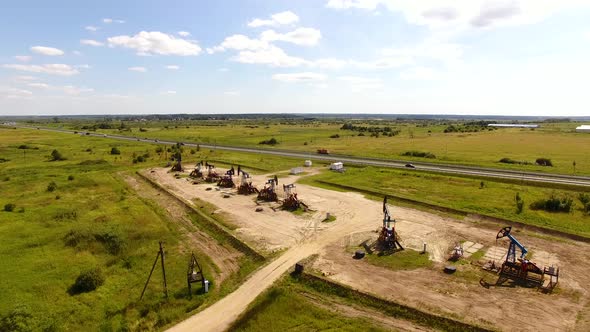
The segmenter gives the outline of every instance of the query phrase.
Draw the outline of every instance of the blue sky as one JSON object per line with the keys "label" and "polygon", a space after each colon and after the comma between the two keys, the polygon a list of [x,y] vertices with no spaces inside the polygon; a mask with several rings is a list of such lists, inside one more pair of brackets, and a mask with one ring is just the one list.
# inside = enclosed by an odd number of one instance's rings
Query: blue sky
{"label": "blue sky", "polygon": [[311,1],[34,1],[3,1],[0,7],[0,41],[0,115],[195,113],[373,113],[547,115],[557,116],[588,115],[590,108],[590,2],[574,0],[323,0]]}

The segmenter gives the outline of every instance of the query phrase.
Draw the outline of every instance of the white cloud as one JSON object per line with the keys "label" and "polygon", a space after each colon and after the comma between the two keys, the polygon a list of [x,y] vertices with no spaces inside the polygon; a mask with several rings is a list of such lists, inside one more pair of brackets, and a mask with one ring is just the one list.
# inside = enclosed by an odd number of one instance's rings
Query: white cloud
{"label": "white cloud", "polygon": [[251,27],[272,26],[287,25],[293,24],[299,21],[299,17],[291,11],[286,11],[274,14],[272,14],[270,19],[260,19],[256,18],[248,23],[248,26]]}
{"label": "white cloud", "polygon": [[240,94],[240,92],[238,91],[226,91],[225,90],[224,95],[231,96],[239,96]]}
{"label": "white cloud", "polygon": [[85,30],[94,32],[100,29],[99,27],[93,26],[87,26],[86,25]]}
{"label": "white cloud", "polygon": [[83,45],[85,45],[97,47],[104,46],[104,43],[95,40],[87,39],[83,39],[79,42]]}
{"label": "white cloud", "polygon": [[15,59],[22,62],[29,62],[32,58],[32,56],[24,55],[18,55],[14,56]]}
{"label": "white cloud", "polygon": [[74,96],[78,95],[82,93],[86,93],[93,92],[94,89],[83,87],[77,87],[72,85],[60,86],[55,86],[44,83],[35,82],[27,84],[28,87],[39,89],[62,92],[68,95]]}
{"label": "white cloud", "polygon": [[365,90],[374,89],[379,89],[384,88],[381,79],[377,78],[370,78],[354,76],[342,76],[337,78],[349,84],[353,92],[360,92]]}
{"label": "white cloud", "polygon": [[178,70],[181,68],[177,65],[168,65],[164,67],[167,69],[172,70]]}
{"label": "white cloud", "polygon": [[216,52],[222,52],[228,49],[237,50],[258,50],[268,48],[269,44],[265,41],[257,39],[252,39],[244,35],[236,34],[225,38],[223,42],[219,45],[212,48],[208,48],[207,51],[210,55]]}
{"label": "white cloud", "polygon": [[430,68],[424,67],[414,67],[401,72],[399,77],[405,80],[432,80],[436,79],[438,75],[436,71]]}
{"label": "white cloud", "polygon": [[34,46],[29,49],[34,53],[51,56],[59,56],[64,54],[65,53],[61,50],[56,48],[41,46]]}
{"label": "white cloud", "polygon": [[446,64],[452,64],[457,62],[462,58],[465,47],[459,44],[436,40],[437,39],[429,39],[417,45],[409,47],[393,48],[387,48],[382,50],[381,53],[385,56],[390,56],[411,59],[422,58],[438,60]]}
{"label": "white cloud", "polygon": [[235,56],[230,59],[233,61],[250,64],[267,64],[274,67],[294,67],[307,63],[304,59],[287,55],[282,49],[272,45],[267,48],[254,51],[241,51]]}
{"label": "white cloud", "polygon": [[0,97],[13,99],[17,99],[26,98],[32,96],[33,94],[31,91],[22,89],[18,89],[9,87],[4,87],[0,86]]}
{"label": "white cloud", "polygon": [[218,71],[221,72],[227,72],[230,70],[227,68],[219,68]]}
{"label": "white cloud", "polygon": [[82,64],[78,65],[75,65],[75,68],[82,69],[90,69],[91,67],[90,65],[86,64]]}
{"label": "white cloud", "polygon": [[323,59],[318,59],[312,62],[312,66],[318,67],[324,69],[341,69],[350,64],[350,61],[348,60],[339,59],[335,58],[321,58]]}
{"label": "white cloud", "polygon": [[169,91],[165,91],[160,94],[169,95],[175,95],[177,92],[173,90],[167,90]]}
{"label": "white cloud", "polygon": [[321,33],[319,30],[312,28],[297,28],[296,30],[283,34],[277,33],[273,30],[269,30],[265,31],[260,35],[260,39],[265,42],[280,41],[289,42],[297,45],[304,46],[311,46],[316,45],[321,38]]}
{"label": "white cloud", "polygon": [[303,73],[280,74],[276,74],[272,76],[272,79],[284,82],[310,82],[323,81],[327,78],[324,74],[309,72],[301,72]]}
{"label": "white cloud", "polygon": [[79,73],[79,71],[71,66],[64,64],[55,64],[33,65],[9,64],[1,66],[5,68],[18,70],[23,71],[48,74],[66,76],[74,75]]}
{"label": "white cloud", "polygon": [[61,90],[65,93],[69,95],[78,95],[82,93],[93,92],[94,90],[95,89],[88,88],[74,87],[76,86],[67,85],[69,86],[65,86],[61,87]]}
{"label": "white cloud", "polygon": [[17,76],[16,75],[15,80],[20,81],[33,81],[38,79],[37,77],[29,76]]}
{"label": "white cloud", "polygon": [[116,23],[120,23],[121,24],[126,22],[124,20],[108,18],[104,18],[103,17],[102,22],[106,24]]}
{"label": "white cloud", "polygon": [[178,34],[179,35],[183,37],[187,37],[191,35],[191,33],[186,31],[179,31]]}
{"label": "white cloud", "polygon": [[49,85],[44,83],[35,82],[33,83],[26,84],[30,87],[36,88],[45,89],[49,88]]}
{"label": "white cloud", "polygon": [[108,38],[109,46],[114,47],[119,46],[136,50],[138,55],[149,55],[153,54],[166,55],[173,55],[184,56],[197,55],[201,52],[201,48],[194,42],[156,31],[148,32],[144,30],[133,36],[122,35]]}
{"label": "white cloud", "polygon": [[128,70],[131,71],[140,72],[144,73],[148,71],[147,70],[145,67],[141,67],[138,66],[134,67],[129,67]]}
{"label": "white cloud", "polygon": [[434,28],[459,27],[464,28],[486,28],[500,26],[530,24],[538,22],[563,9],[579,6],[588,6],[587,2],[576,0],[555,1],[551,0],[523,0],[501,1],[479,0],[423,0],[419,1],[411,0],[329,0],[325,7],[341,10],[353,8],[372,11],[376,10],[381,6],[393,12],[400,12],[409,24],[424,25]]}

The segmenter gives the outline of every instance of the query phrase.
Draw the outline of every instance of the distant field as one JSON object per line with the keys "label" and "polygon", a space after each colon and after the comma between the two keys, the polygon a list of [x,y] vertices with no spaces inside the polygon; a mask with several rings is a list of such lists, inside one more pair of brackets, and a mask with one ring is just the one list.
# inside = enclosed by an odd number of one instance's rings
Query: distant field
{"label": "distant field", "polygon": [[[337,187],[357,188],[362,191],[396,196],[467,212],[480,214],[512,220],[559,231],[590,237],[590,215],[582,211],[582,204],[577,198],[580,193],[575,191],[528,186],[515,183],[506,183],[483,180],[483,188],[481,188],[482,180],[453,176],[433,174],[406,170],[387,169],[370,167],[361,168],[351,167],[344,173],[339,173],[327,171],[321,174],[303,179],[299,182],[340,190],[351,190]],[[574,207],[571,213],[549,212],[538,210],[533,210],[528,206],[534,201],[549,197],[552,193],[561,196],[567,195],[574,200]],[[515,196],[518,192],[525,202],[523,212],[519,214],[516,209]]]}
{"label": "distant field", "polygon": [[[0,324],[21,320],[30,330],[147,330],[164,326],[179,319],[204,304],[209,304],[238,285],[244,277],[258,265],[244,260],[239,272],[220,285],[210,275],[216,268],[207,256],[183,242],[175,225],[168,220],[164,211],[156,204],[135,195],[122,179],[123,173],[168,162],[164,154],[155,153],[156,145],[137,142],[126,142],[31,130],[17,130],[0,127],[0,248],[1,263],[0,304]],[[212,284],[212,291],[206,295],[197,295],[190,299],[186,297],[186,270],[189,251],[194,251]],[[165,302],[162,292],[162,274],[158,265],[142,302],[138,300],[158,249],[158,241],[163,241],[166,252],[166,269],[170,299]],[[82,271],[99,267],[105,279],[104,284],[92,292],[70,295],[68,291]],[[67,160],[59,161],[48,161],[54,148]],[[145,162],[133,163],[133,158],[146,155]],[[112,147],[118,148],[121,154],[111,155]],[[5,206],[14,204],[11,212],[5,211]],[[1,324],[0,330],[13,329]],[[53,182],[55,186],[52,192],[48,188]]]}
{"label": "distant field", "polygon": [[[388,126],[399,133],[392,137],[384,136],[372,137],[367,133],[360,137],[357,131],[341,129],[343,122],[306,122],[302,121],[289,124],[265,121],[244,123],[233,121],[199,122],[168,122],[126,123],[126,132],[115,129],[98,129],[99,132],[123,134],[133,136],[213,144],[296,150],[314,153],[321,148],[327,149],[332,153],[358,156],[433,162],[453,163],[529,171],[538,171],[568,174],[574,174],[573,162],[576,161],[576,174],[590,175],[590,154],[584,153],[590,145],[590,133],[575,133],[575,127],[580,123],[543,123],[540,129],[501,129],[489,131],[485,129],[478,132],[450,133],[443,132],[448,125],[435,122],[430,123],[386,122],[381,124],[376,120],[365,126]],[[431,159],[401,155],[409,151],[429,152],[437,158]],[[536,158],[547,158],[552,160],[553,168],[534,165]],[[503,158],[508,158],[518,162],[526,162],[532,165],[508,164],[498,162]],[[273,137],[280,143],[274,146],[262,145],[258,143]],[[82,124],[64,124],[70,128],[81,128]],[[337,134],[339,138],[329,138]]]}

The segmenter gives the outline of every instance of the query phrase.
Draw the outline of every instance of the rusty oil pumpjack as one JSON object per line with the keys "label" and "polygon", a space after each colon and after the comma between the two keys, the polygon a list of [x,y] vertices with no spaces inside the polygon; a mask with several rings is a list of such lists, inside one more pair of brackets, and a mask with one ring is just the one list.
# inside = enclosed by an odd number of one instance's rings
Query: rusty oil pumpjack
{"label": "rusty oil pumpjack", "polygon": [[259,191],[257,198],[259,200],[261,200],[269,202],[274,202],[278,201],[278,196],[276,191],[276,187],[278,184],[278,179],[276,176],[272,179],[268,179],[263,189]]}
{"label": "rusty oil pumpjack", "polygon": [[387,204],[387,196],[385,196],[383,202],[383,225],[381,230],[379,236],[377,243],[378,249],[389,251],[404,250],[402,246],[399,241],[399,237],[395,230],[396,219],[391,220],[391,215],[388,209]]}
{"label": "rusty oil pumpjack", "polygon": [[173,172],[183,172],[182,161],[182,157],[181,152],[176,152],[174,155],[175,162],[171,170]]}
{"label": "rusty oil pumpjack", "polygon": [[294,192],[295,185],[293,184],[284,185],[283,186],[285,197],[282,204],[282,208],[288,210],[297,210],[297,209],[301,208],[308,209],[307,205],[297,198],[297,193]]}
{"label": "rusty oil pumpjack", "polygon": [[233,175],[235,174],[235,170],[233,166],[232,166],[230,170],[227,171],[225,175],[220,178],[217,185],[220,187],[225,188],[233,188],[235,187],[235,183],[233,181]]}
{"label": "rusty oil pumpjack", "polygon": [[197,179],[199,179],[203,178],[203,174],[202,169],[203,165],[203,161],[197,163],[194,170],[189,174],[189,177]]}
{"label": "rusty oil pumpjack", "polygon": [[241,182],[237,189],[238,194],[247,195],[253,194],[255,193],[259,193],[258,189],[252,185],[251,177],[250,177],[249,173],[245,172],[238,166],[238,174],[239,176],[241,172]]}
{"label": "rusty oil pumpjack", "polygon": [[[559,267],[545,267],[541,269],[534,263],[526,259],[528,251],[525,246],[520,243],[511,233],[512,226],[508,226],[501,229],[496,236],[496,240],[507,237],[510,241],[506,258],[499,272],[500,277],[506,278],[532,286],[543,287],[545,280],[545,275],[549,275],[549,282],[545,289],[552,290],[558,282],[559,276]],[[516,247],[521,251],[520,257],[516,258]]]}
{"label": "rusty oil pumpjack", "polygon": [[216,171],[214,171],[215,166],[212,164],[207,163],[209,162],[205,162],[205,166],[207,169],[207,174],[205,180],[209,183],[213,183],[219,181],[220,176],[219,175]]}

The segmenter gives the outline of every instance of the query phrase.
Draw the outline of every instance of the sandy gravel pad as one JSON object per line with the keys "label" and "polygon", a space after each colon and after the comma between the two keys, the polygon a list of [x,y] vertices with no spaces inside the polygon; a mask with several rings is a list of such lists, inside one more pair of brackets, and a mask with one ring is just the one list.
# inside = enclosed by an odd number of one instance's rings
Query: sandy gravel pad
{"label": "sandy gravel pad", "polygon": [[[513,234],[535,254],[533,260],[541,264],[559,264],[562,269],[559,294],[545,295],[530,289],[498,287],[486,289],[477,282],[460,282],[436,270],[392,271],[351,259],[350,254],[344,251],[346,246],[356,245],[365,238],[375,237],[382,220],[382,203],[365,199],[361,194],[338,192],[297,184],[296,192],[315,212],[302,218],[283,211],[274,212],[266,206],[263,213],[254,212],[256,205],[252,197],[235,195],[224,199],[220,192],[205,190],[209,185],[194,185],[183,179],[177,180],[164,169],[156,169],[150,175],[157,181],[187,200],[197,197],[213,204],[231,216],[232,221],[239,227],[238,232],[249,240],[255,240],[257,247],[266,249],[291,248],[257,272],[236,291],[207,309],[175,327],[176,331],[188,331],[197,326],[204,331],[217,331],[228,327],[252,300],[299,260],[318,252],[324,252],[314,266],[338,281],[359,289],[415,307],[464,319],[469,322],[491,325],[508,330],[535,330],[548,331],[574,329],[585,331],[588,308],[583,307],[588,301],[590,245],[583,243],[547,240],[516,233]],[[425,242],[430,258],[442,266],[455,242],[466,241],[482,245],[482,251],[492,247],[506,248],[508,243],[494,240],[499,228],[486,228],[476,223],[461,221],[414,209],[390,206],[390,213],[398,221],[396,227],[404,247],[421,250]],[[336,215],[337,221],[326,224],[321,222],[327,212]],[[255,176],[252,182],[260,188],[267,176]],[[280,184],[293,182],[295,177],[280,179]],[[575,325],[578,312],[582,319]]]}

